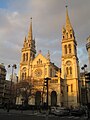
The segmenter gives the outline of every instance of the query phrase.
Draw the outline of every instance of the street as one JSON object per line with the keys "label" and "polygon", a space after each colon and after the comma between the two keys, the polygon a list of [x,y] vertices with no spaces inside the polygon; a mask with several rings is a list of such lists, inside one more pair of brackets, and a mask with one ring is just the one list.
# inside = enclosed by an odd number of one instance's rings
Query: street
{"label": "street", "polygon": [[10,110],[10,112],[5,111],[0,109],[0,120],[86,120],[87,118],[85,116],[81,117],[67,116],[63,116],[63,117],[51,115],[44,114],[37,112],[28,111],[24,111]]}

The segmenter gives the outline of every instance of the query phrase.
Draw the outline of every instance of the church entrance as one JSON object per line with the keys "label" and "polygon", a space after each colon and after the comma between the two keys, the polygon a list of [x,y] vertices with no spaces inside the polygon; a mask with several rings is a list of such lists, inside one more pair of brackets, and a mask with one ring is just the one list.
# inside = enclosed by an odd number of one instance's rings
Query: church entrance
{"label": "church entrance", "polygon": [[35,95],[35,105],[38,106],[40,105],[41,99],[41,92],[39,91],[37,91]]}
{"label": "church entrance", "polygon": [[57,95],[56,91],[52,91],[51,94],[51,106],[56,106],[57,104]]}

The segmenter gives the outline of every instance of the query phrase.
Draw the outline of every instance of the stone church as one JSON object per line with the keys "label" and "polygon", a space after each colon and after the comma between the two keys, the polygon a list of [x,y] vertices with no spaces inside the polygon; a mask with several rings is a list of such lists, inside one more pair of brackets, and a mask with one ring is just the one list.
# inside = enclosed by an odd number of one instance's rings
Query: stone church
{"label": "stone church", "polygon": [[[19,82],[27,81],[29,83],[30,87],[31,88],[26,91],[29,93],[30,93],[28,97],[28,104],[31,105],[37,105],[45,103],[49,102],[48,103],[48,105],[55,106],[57,105],[62,106],[77,106],[79,103],[79,86],[78,82],[79,78],[79,64],[77,54],[77,43],[75,39],[75,36],[74,31],[70,22],[70,20],[68,14],[68,10],[66,7],[66,21],[65,25],[62,29],[62,56],[61,63],[62,61],[61,68],[57,67],[54,63],[51,62],[49,50],[47,50],[47,56],[43,56],[42,52],[40,50],[38,54],[37,54],[35,42],[35,39],[33,39],[32,22],[32,17],[31,20],[30,26],[29,30],[27,38],[26,36],[25,38],[21,52],[21,57],[19,75]],[[16,104],[22,104],[22,102],[24,99],[21,93],[18,96],[17,94]],[[48,89],[47,87],[45,79],[46,80],[48,81]],[[26,90],[25,86],[22,90]]]}

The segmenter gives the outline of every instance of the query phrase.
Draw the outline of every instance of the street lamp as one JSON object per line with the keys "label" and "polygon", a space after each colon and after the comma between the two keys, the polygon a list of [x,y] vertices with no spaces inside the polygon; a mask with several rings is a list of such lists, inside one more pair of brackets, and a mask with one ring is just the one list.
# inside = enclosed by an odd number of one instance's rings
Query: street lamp
{"label": "street lamp", "polygon": [[84,70],[84,74],[85,74],[87,66],[85,63],[84,66],[81,67],[82,70]]}
{"label": "street lamp", "polygon": [[87,89],[86,80],[85,76],[87,65],[85,63],[84,66],[81,67],[82,70],[84,70],[84,76],[85,82],[85,86],[86,98],[86,104],[88,104],[88,100]]}
{"label": "street lamp", "polygon": [[14,65],[8,65],[8,68],[12,67],[10,68],[12,68],[11,79],[10,89],[11,101],[12,103],[12,85],[13,77],[13,73],[14,69],[18,68],[17,67],[16,64],[12,64]]}

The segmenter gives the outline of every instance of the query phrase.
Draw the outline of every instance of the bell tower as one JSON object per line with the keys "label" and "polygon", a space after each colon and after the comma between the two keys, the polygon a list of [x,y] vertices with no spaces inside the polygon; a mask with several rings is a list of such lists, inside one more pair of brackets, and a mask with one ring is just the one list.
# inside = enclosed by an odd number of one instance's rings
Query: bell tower
{"label": "bell tower", "polygon": [[29,27],[28,37],[26,38],[25,36],[23,47],[21,53],[20,69],[20,80],[28,80],[30,76],[30,70],[31,72],[30,68],[31,70],[30,66],[32,61],[34,60],[36,52],[35,45],[35,39],[33,39],[32,26],[32,19],[31,17],[30,29]]}
{"label": "bell tower", "polygon": [[69,107],[72,106],[77,106],[78,104],[78,87],[79,71],[79,63],[77,55],[77,43],[75,39],[75,36],[73,28],[70,21],[68,13],[68,9],[66,5],[66,22],[64,27],[63,25],[62,32],[62,66],[61,64],[62,75],[61,75],[64,81],[65,86],[64,87],[64,91],[65,89],[64,94],[65,92],[64,97],[64,105]]}

